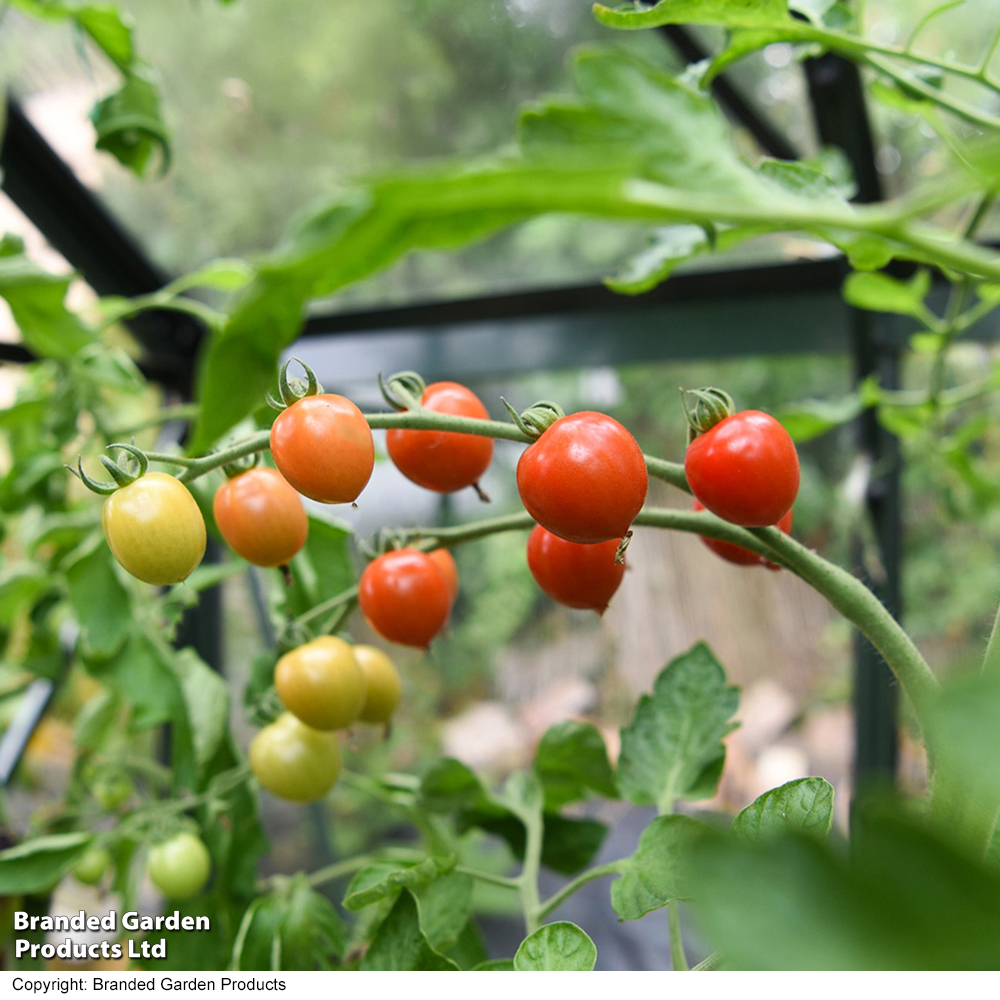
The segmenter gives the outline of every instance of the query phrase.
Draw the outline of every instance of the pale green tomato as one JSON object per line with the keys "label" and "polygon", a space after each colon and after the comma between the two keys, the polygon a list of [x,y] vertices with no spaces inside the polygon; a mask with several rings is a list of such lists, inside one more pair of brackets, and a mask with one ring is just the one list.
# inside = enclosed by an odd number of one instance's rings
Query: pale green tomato
{"label": "pale green tomato", "polygon": [[304,803],[318,800],[325,796],[339,776],[342,764],[342,756],[337,736],[332,732],[320,732],[307,726],[288,711],[259,732],[250,745],[249,758],[252,771],[261,786],[276,796],[293,802]]}
{"label": "pale green tomato", "polygon": [[197,895],[207,883],[211,869],[211,857],[205,844],[193,833],[182,832],[150,849],[147,863],[147,872],[152,882],[166,898],[173,900],[185,900]]}
{"label": "pale green tomato", "polygon": [[87,885],[95,885],[100,881],[112,860],[108,851],[101,847],[91,847],[84,854],[73,869],[72,874],[80,882]]}
{"label": "pale green tomato", "polygon": [[107,497],[102,510],[102,525],[105,537],[116,560],[133,576],[147,583],[164,586],[184,581],[200,563],[206,548],[206,529],[200,509],[187,488],[174,477],[163,473],[153,472],[145,475]]}

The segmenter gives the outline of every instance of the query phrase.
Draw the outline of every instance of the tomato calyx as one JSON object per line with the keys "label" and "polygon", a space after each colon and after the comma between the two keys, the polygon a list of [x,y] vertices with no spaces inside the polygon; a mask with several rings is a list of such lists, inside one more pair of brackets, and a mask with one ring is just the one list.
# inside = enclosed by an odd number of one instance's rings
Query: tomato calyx
{"label": "tomato calyx", "polygon": [[[321,395],[324,391],[315,374],[309,366],[298,358],[293,357],[286,361],[280,369],[278,380],[278,388],[280,400],[268,393],[266,399],[269,405],[280,412],[286,409],[299,400],[309,396]],[[302,367],[306,378],[306,383],[299,379],[288,379],[288,368],[293,360]]]}
{"label": "tomato calyx", "polygon": [[82,465],[82,456],[78,458],[78,468],[74,469],[68,465],[64,467],[79,478],[88,489],[97,494],[107,496],[132,483],[146,474],[149,462],[148,458],[142,450],[131,444],[113,443],[106,446],[106,450],[118,449],[123,451],[135,461],[134,469],[129,467],[131,464],[127,456],[123,461],[116,461],[105,455],[98,456],[100,461],[115,483],[102,483],[93,479],[84,472]]}
{"label": "tomato calyx", "polygon": [[245,456],[223,466],[222,470],[228,479],[235,479],[259,466],[261,456],[259,452],[255,452]]}
{"label": "tomato calyx", "polygon": [[519,414],[508,402],[505,398],[501,397],[501,401],[507,410],[512,420],[521,432],[531,439],[536,440],[555,422],[566,415],[558,403],[547,400],[538,401]]}
{"label": "tomato calyx", "polygon": [[412,371],[402,371],[391,376],[385,381],[380,372],[377,377],[378,386],[383,397],[390,406],[399,411],[422,410],[421,400],[426,388],[425,380],[417,373]]}
{"label": "tomato calyx", "polygon": [[711,387],[688,390],[681,389],[681,400],[688,423],[688,445],[697,436],[706,432],[726,418],[734,414],[736,410],[732,397],[723,390]]}

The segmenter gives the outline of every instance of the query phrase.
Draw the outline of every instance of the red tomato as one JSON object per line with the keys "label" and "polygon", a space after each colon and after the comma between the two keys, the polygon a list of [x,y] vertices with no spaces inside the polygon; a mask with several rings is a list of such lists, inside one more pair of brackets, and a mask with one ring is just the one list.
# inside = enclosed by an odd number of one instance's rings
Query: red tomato
{"label": "red tomato", "polygon": [[621,424],[605,414],[585,411],[560,418],[523,452],[517,467],[517,483],[521,499],[529,514],[546,529],[566,540],[587,544],[622,539],[645,501],[648,481],[644,457],[635,439]]}
{"label": "red tomato", "polygon": [[252,469],[225,482],[216,492],[213,503],[214,517],[221,533],[231,548],[249,562],[257,566],[272,567],[284,565],[304,546],[308,531],[308,518],[300,496],[276,470],[266,467]]}
{"label": "red tomato", "polygon": [[374,465],[374,442],[367,422],[358,407],[348,399],[333,393],[302,397],[279,414],[271,428],[270,447],[275,463],[283,476],[299,493],[322,503],[345,503],[354,501],[368,482]]}
{"label": "red tomato", "polygon": [[709,510],[724,520],[745,527],[763,527],[777,524],[790,509],[797,495],[800,481],[799,461],[793,440],[776,419],[760,411],[744,411],[727,417],[706,432],[697,436],[688,447],[685,458],[685,473],[693,494]]}
{"label": "red tomato", "polygon": [[[712,538],[702,537],[701,539],[704,544],[722,558],[733,563],[741,565],[763,565],[772,570],[780,570],[780,566],[749,550],[735,544]],[[793,511],[789,510],[776,525],[781,530],[787,534],[791,534],[793,518]],[[695,511],[704,510],[704,505],[695,499],[692,506]]]}
{"label": "red tomato", "polygon": [[437,564],[426,553],[405,548],[386,553],[372,561],[363,572],[359,586],[359,602],[362,612],[373,629],[389,641],[426,649],[431,640],[445,626],[451,607],[451,595],[448,582]]}
{"label": "red tomato", "polygon": [[[394,464],[407,478],[425,488],[443,493],[453,492],[477,483],[491,461],[493,450],[492,438],[454,432],[419,430],[392,429],[387,432],[387,450]],[[489,415],[479,398],[467,388],[454,382],[438,382],[427,386],[421,397],[421,406],[438,413],[488,420]]]}
{"label": "red tomato", "polygon": [[581,544],[565,540],[553,534],[537,524],[528,538],[527,557],[530,571],[541,589],[556,602],[575,609],[592,609],[603,615],[609,601],[620,585],[625,569],[624,563],[614,563],[619,541],[615,539],[595,544]]}
{"label": "red tomato", "polygon": [[450,552],[445,547],[430,551],[429,556],[442,572],[448,585],[452,605],[457,598],[459,587],[459,581],[456,563]]}

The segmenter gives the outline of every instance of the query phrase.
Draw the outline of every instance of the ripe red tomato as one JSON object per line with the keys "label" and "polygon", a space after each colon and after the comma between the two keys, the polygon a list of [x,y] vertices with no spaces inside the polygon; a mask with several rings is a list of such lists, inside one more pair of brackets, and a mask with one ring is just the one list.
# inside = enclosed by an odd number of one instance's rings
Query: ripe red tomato
{"label": "ripe red tomato", "polygon": [[624,563],[614,563],[619,541],[615,539],[595,544],[582,544],[564,540],[537,524],[528,538],[527,555],[529,569],[541,589],[556,602],[572,608],[596,610],[601,615],[606,609],[609,601],[620,585],[625,569]]}
{"label": "ripe red tomato", "polygon": [[279,414],[271,428],[270,447],[275,463],[283,476],[299,493],[322,503],[346,503],[354,501],[368,482],[374,465],[374,443],[368,423],[356,405],[344,397],[332,393],[302,397]]}
{"label": "ripe red tomato", "polygon": [[[735,544],[712,538],[701,537],[702,542],[710,549],[722,558],[735,564],[752,566],[763,565],[772,570],[780,570],[780,566],[749,550]],[[791,533],[794,512],[790,509],[775,526],[787,534]],[[704,505],[695,499],[692,506],[695,511],[704,510]]]}
{"label": "ripe red tomato", "polygon": [[792,439],[776,419],[760,411],[742,411],[724,419],[706,432],[697,436],[688,447],[685,458],[685,473],[693,494],[708,509],[722,519],[744,527],[763,527],[777,524],[795,502],[800,482],[800,471],[797,453]]}
{"label": "ripe red tomato", "polygon": [[451,596],[448,583],[439,567],[426,553],[405,548],[386,553],[372,561],[363,572],[359,586],[359,602],[362,612],[373,629],[388,640],[404,645],[426,648],[431,640],[445,626],[451,607]]}
{"label": "ripe red tomato", "polygon": [[449,587],[450,598],[452,605],[457,598],[459,587],[459,581],[456,563],[450,552],[443,547],[430,552],[429,556],[441,570]]}
{"label": "ripe red tomato", "polygon": [[286,564],[304,545],[308,532],[308,518],[300,496],[276,470],[266,467],[252,469],[227,481],[216,491],[213,503],[214,517],[221,533],[232,549],[249,562],[257,566],[274,567]]}
{"label": "ripe red tomato", "polygon": [[[492,438],[454,432],[419,430],[392,429],[387,432],[387,450],[394,464],[407,478],[425,488],[443,493],[453,492],[477,483],[491,461],[493,450]],[[427,386],[421,397],[421,403],[426,409],[439,413],[488,420],[489,415],[479,398],[467,388],[454,382],[438,382]]]}
{"label": "ripe red tomato", "polygon": [[546,529],[566,540],[588,544],[623,538],[645,501],[648,480],[644,457],[635,439],[621,424],[605,414],[585,411],[560,418],[523,452],[517,467],[517,483],[521,499],[528,513]]}

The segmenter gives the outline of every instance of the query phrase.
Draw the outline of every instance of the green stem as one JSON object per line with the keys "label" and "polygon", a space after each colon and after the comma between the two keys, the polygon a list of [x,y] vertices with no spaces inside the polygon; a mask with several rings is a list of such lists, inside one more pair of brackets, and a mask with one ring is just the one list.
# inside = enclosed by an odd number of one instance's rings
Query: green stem
{"label": "green stem", "polygon": [[304,624],[328,613],[347,603],[352,603],[357,599],[359,591],[358,586],[354,586],[315,606],[295,619],[297,624]]}
{"label": "green stem", "polygon": [[457,874],[464,875],[487,884],[510,889],[520,889],[520,880],[516,878],[510,878],[462,865],[458,865],[452,870]]}
{"label": "green stem", "polygon": [[619,873],[620,862],[611,862],[588,870],[580,874],[560,890],[554,894],[538,908],[538,919],[542,920],[557,909],[564,902],[585,885],[599,878]]}
{"label": "green stem", "polygon": [[688,971],[689,967],[684,950],[677,900],[671,900],[667,905],[672,966],[674,971]]}
{"label": "green stem", "polygon": [[716,951],[708,955],[704,960],[693,967],[692,971],[714,971],[720,968],[722,961],[722,956],[720,952]]}
{"label": "green stem", "polygon": [[521,874],[517,879],[526,926],[526,935],[533,933],[541,924],[541,907],[538,888],[538,880],[541,858],[543,831],[543,822],[540,808],[529,816],[522,817],[526,830],[526,838],[524,860]]}
{"label": "green stem", "polygon": [[982,672],[985,676],[1000,676],[1000,608],[998,608],[983,661]]}
{"label": "green stem", "polygon": [[370,864],[376,863],[379,859],[373,855],[361,855],[328,865],[310,874],[307,878],[308,884],[314,888],[336,880],[346,875],[354,873]]}
{"label": "green stem", "polygon": [[110,429],[106,432],[110,440],[116,441],[127,438],[144,430],[159,426],[172,420],[193,420],[200,411],[200,406],[194,402],[164,408],[154,415],[139,422],[121,427]]}

